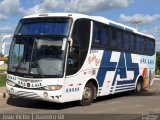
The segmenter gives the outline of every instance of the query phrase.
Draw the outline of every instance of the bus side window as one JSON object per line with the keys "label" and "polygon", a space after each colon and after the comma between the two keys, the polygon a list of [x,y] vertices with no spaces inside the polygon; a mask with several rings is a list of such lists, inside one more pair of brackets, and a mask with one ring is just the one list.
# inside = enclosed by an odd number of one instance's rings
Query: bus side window
{"label": "bus side window", "polygon": [[131,52],[135,52],[135,35],[131,34],[130,35],[130,50]]}
{"label": "bus side window", "polygon": [[94,24],[93,31],[93,41],[96,46],[100,45],[100,41],[99,32],[99,28],[97,24]]}
{"label": "bus side window", "polygon": [[111,29],[111,31],[110,35],[111,33],[110,38],[110,48],[112,49],[116,49],[117,47],[117,39],[118,35],[117,37],[117,31],[115,29]]}
{"label": "bus side window", "polygon": [[111,26],[110,33],[110,49],[113,50],[119,50],[123,49],[123,40],[122,39],[123,37],[122,34],[123,36],[122,32],[123,34],[122,30],[112,27]]}
{"label": "bus side window", "polygon": [[143,37],[141,36],[137,36],[137,37],[136,41],[137,39],[136,44],[136,51],[141,54],[144,54],[144,49],[145,43],[143,42],[145,42]]}
{"label": "bus side window", "polygon": [[108,46],[108,28],[104,26],[102,26],[101,29],[101,44],[103,48],[107,48]]}
{"label": "bus side window", "polygon": [[123,45],[122,34],[123,36],[122,31],[118,30],[117,30],[117,48],[118,50],[122,50],[123,49]]}
{"label": "bus side window", "polygon": [[94,22],[93,27],[92,43],[92,49],[106,49],[108,46],[108,26],[107,25],[96,22]]}
{"label": "bus side window", "polygon": [[147,38],[146,38],[145,42],[146,40],[146,44],[145,51],[147,55],[153,55],[155,52],[155,44],[154,40]]}
{"label": "bus side window", "polygon": [[128,51],[130,50],[130,43],[129,34],[127,33],[125,33],[124,40],[125,38],[124,42],[125,40],[125,50]]}

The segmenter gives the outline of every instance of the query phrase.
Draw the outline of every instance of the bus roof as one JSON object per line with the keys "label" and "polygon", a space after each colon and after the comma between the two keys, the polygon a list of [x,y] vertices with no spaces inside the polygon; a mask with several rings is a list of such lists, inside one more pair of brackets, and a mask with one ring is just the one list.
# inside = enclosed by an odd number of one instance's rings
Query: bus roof
{"label": "bus roof", "polygon": [[118,22],[116,22],[112,20],[108,19],[104,17],[98,16],[91,16],[83,14],[75,13],[41,13],[39,14],[31,15],[23,17],[24,18],[30,18],[45,17],[71,17],[75,20],[81,18],[86,18],[99,22],[112,26],[128,31],[139,34],[143,36],[149,37],[155,39],[154,36],[143,33],[132,27],[122,24]]}

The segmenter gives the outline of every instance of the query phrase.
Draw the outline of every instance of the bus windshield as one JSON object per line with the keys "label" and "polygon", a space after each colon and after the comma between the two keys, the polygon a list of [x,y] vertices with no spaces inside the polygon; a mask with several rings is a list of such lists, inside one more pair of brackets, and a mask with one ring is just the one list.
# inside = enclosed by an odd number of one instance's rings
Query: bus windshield
{"label": "bus windshield", "polygon": [[31,19],[22,19],[19,23],[17,29],[15,33],[15,35],[55,35],[68,36],[71,22],[71,19],[67,18],[33,18]]}
{"label": "bus windshield", "polygon": [[69,35],[70,28],[71,24],[71,19],[69,18],[62,18],[46,17],[44,18],[27,18],[20,20],[20,21],[14,35],[13,40],[11,45],[8,72],[19,76],[32,77],[37,77],[35,78],[44,77],[51,77],[49,78],[58,77],[63,77],[64,68],[64,64],[66,49],[67,38]]}
{"label": "bus windshield", "polygon": [[33,37],[28,37],[18,36],[14,38],[13,41],[10,54],[9,69],[8,71],[16,74],[27,75],[37,76],[42,77],[55,77],[62,77],[63,75],[63,70],[66,47],[66,43],[67,39],[65,38],[55,38],[43,37],[39,38]]}

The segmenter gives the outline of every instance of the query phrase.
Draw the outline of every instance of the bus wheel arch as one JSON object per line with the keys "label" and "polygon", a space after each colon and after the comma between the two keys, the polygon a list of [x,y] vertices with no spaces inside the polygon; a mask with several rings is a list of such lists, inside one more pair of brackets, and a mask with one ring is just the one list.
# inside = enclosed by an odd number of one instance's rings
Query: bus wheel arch
{"label": "bus wheel arch", "polygon": [[96,80],[95,79],[91,79],[87,82],[92,82],[94,87],[94,99],[96,99],[98,92],[98,84]]}
{"label": "bus wheel arch", "polygon": [[96,98],[98,90],[98,85],[96,80],[92,79],[91,79],[89,80],[88,80],[84,86],[84,87],[80,101],[78,101],[79,105],[84,106],[91,105],[94,99]]}

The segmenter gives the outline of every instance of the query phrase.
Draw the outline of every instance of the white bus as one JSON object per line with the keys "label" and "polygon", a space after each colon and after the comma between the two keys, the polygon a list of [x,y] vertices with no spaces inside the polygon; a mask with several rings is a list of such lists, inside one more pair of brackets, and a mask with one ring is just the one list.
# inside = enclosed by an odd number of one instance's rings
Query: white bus
{"label": "white bus", "polygon": [[13,37],[10,50],[8,73],[6,87],[9,95],[13,96],[47,101],[59,103],[74,101],[79,101],[79,105],[90,105],[96,97],[128,91],[132,91],[139,92],[143,89],[152,85],[155,71],[155,41],[154,37],[139,32],[135,29],[107,19],[102,17],[94,16],[89,16],[80,14],[62,13],[49,13],[47,14],[42,14],[27,16],[20,20]]}

